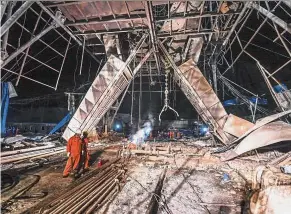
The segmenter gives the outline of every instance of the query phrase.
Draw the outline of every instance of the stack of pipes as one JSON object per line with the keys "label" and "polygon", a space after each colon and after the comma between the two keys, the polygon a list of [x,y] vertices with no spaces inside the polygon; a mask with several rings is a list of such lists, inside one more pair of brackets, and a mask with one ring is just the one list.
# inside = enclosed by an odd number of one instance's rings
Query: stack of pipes
{"label": "stack of pipes", "polygon": [[100,173],[88,179],[82,183],[59,197],[51,202],[50,203],[44,213],[57,214],[75,213],[76,214],[86,213],[87,214],[92,213],[103,205],[119,191],[119,180],[125,175],[125,171],[120,169],[120,166],[112,164],[106,168]]}
{"label": "stack of pipes", "polygon": [[18,161],[22,161],[27,159],[36,158],[45,157],[60,153],[64,153],[66,150],[64,146],[62,147],[56,147],[53,145],[50,145],[46,146],[41,146],[33,148],[18,150],[14,151],[2,152],[1,155],[1,164],[5,164],[14,162]]}

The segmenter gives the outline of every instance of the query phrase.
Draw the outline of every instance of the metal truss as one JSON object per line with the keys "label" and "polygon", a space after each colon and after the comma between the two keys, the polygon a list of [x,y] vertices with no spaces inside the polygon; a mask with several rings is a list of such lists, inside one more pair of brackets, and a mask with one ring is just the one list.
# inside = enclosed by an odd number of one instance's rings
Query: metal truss
{"label": "metal truss", "polygon": [[[248,8],[249,13],[241,19],[245,19],[239,21],[243,23],[240,26],[235,24],[229,33],[220,50],[219,59],[227,67],[221,73],[220,79],[225,78],[225,76],[230,69],[232,69],[236,62],[238,62],[241,56],[245,54],[255,61],[258,66],[258,68],[262,75],[270,92],[273,97],[276,104],[281,111],[287,110],[283,108],[279,102],[276,94],[273,90],[270,80],[271,79],[279,85],[281,85],[280,81],[275,77],[283,68],[290,64],[291,60],[291,55],[290,46],[291,42],[287,39],[291,34],[291,30],[290,23],[289,23],[278,16],[284,17],[289,16],[290,21],[290,14],[286,11],[291,9],[289,1],[281,1],[273,2],[273,6],[271,9],[270,3],[266,1],[259,4],[253,2],[249,2],[245,4],[245,8]],[[268,71],[265,66],[258,59],[255,55],[250,53],[248,49],[249,46],[254,46],[277,55],[277,56],[287,58],[287,60],[274,71]],[[282,49],[280,53],[269,49],[265,47],[261,47],[251,42],[259,35],[261,39],[267,39],[277,45]],[[246,25],[248,18],[249,20],[250,15],[255,13],[256,13],[263,18],[258,28],[254,30]],[[230,53],[234,44],[238,44],[241,50],[237,55],[233,55],[233,60],[227,60],[225,56]],[[273,28],[273,35],[275,35],[275,38],[270,38],[271,33],[266,36],[260,33],[260,31],[264,26],[268,25]],[[254,32],[250,39],[247,41],[242,40],[240,34],[245,29],[250,30]],[[281,14],[277,13],[280,8]],[[287,55],[282,54],[287,51]],[[283,10],[285,14],[281,15]],[[280,39],[280,43],[276,42]],[[228,41],[232,38],[231,42]],[[285,34],[289,34],[288,36]]]}

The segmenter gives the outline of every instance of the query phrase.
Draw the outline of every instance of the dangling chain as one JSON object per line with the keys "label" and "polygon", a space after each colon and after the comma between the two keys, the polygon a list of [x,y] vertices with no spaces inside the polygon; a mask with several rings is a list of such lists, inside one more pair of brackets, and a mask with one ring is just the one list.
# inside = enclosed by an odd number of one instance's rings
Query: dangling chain
{"label": "dangling chain", "polygon": [[166,70],[165,71],[165,92],[164,92],[165,94],[164,105],[159,115],[159,120],[161,123],[161,114],[169,108],[170,110],[174,111],[174,112],[179,118],[179,114],[171,107],[170,108],[168,101],[169,103],[168,93],[169,95],[168,86],[168,77],[170,70],[168,68],[168,63],[165,63]]}
{"label": "dangling chain", "polygon": [[166,72],[165,75],[165,90],[164,94],[165,93],[164,105],[167,109],[168,107],[168,100],[169,102],[168,95],[169,94],[168,87],[168,78],[169,70],[164,71]]}

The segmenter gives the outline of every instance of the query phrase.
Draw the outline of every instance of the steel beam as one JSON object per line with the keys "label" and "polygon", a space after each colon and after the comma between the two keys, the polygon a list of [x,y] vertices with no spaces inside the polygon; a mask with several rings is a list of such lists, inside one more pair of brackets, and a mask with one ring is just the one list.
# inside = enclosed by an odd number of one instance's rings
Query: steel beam
{"label": "steel beam", "polygon": [[199,36],[207,34],[211,34],[219,32],[229,32],[228,30],[222,31],[215,31],[211,30],[207,29],[209,30],[199,30],[201,31],[195,30],[189,30],[184,32],[180,31],[182,32],[175,32],[171,34],[169,33],[159,33],[156,35],[160,38],[164,38],[171,37],[179,35],[184,35]]}
{"label": "steel beam", "polygon": [[[57,17],[49,10],[39,1],[37,2],[36,2],[51,18],[55,20],[57,24],[65,30],[72,38],[73,39],[77,42],[79,46],[83,46],[82,42],[63,24],[61,20]],[[87,53],[97,62],[100,63],[100,62],[89,49],[85,47],[86,48],[84,48]]]}
{"label": "steel beam", "polygon": [[119,15],[119,16],[115,18],[112,16],[105,16],[101,18],[103,19],[97,18],[93,18],[88,20],[79,20],[75,22],[70,21],[66,21],[65,24],[65,26],[75,26],[84,25],[97,24],[101,24],[110,23],[118,21],[126,21],[126,22],[135,20],[139,20],[147,17],[146,16],[145,14],[132,14],[129,18],[127,14],[123,14],[125,15]]}
{"label": "steel beam", "polygon": [[[74,22],[72,21],[67,21],[65,22],[65,26],[76,26],[83,25],[98,24],[113,23],[111,22],[121,21],[126,22],[143,19],[143,18],[147,18],[146,14],[140,13],[142,14],[131,14],[130,17],[126,14],[118,15],[118,17],[110,16],[105,16],[101,18],[94,18],[87,20],[79,20]],[[213,12],[199,13],[187,13],[183,15],[184,14],[176,14],[170,17],[166,16],[162,17],[157,17],[154,22],[161,22],[180,19],[188,19],[203,18],[216,16],[217,17],[222,15],[226,16],[229,15],[240,14],[239,10],[238,12],[233,12],[225,13],[225,14]]]}
{"label": "steel beam", "polygon": [[157,64],[157,68],[159,74],[160,72],[160,60],[158,55],[157,41],[157,37],[155,29],[155,25],[152,8],[152,3],[150,1],[146,1],[145,3],[144,1],[145,6],[146,14],[148,22],[148,25],[150,33],[152,45],[154,52],[154,56]]}
{"label": "steel beam", "polygon": [[290,33],[291,35],[291,29],[290,25],[278,17],[276,16],[271,12],[267,10],[259,5],[255,3],[251,3],[250,6],[255,9],[262,14],[274,22],[283,29]]}
{"label": "steel beam", "polygon": [[32,44],[38,40],[52,29],[56,27],[52,24],[51,25],[37,35],[32,39],[22,46],[12,54],[4,61],[3,62],[1,65],[3,68],[6,65],[12,60],[16,57],[27,48],[32,45]]}
{"label": "steel beam", "polygon": [[4,35],[6,32],[21,16],[34,2],[32,1],[26,1],[6,22],[1,26],[0,31],[0,36]]}

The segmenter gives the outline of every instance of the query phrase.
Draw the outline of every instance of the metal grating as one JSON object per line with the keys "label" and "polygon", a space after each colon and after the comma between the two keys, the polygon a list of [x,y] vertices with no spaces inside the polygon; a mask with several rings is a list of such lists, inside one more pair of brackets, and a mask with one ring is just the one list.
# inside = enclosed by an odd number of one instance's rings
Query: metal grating
{"label": "metal grating", "polygon": [[96,78],[87,92],[79,107],[72,118],[63,134],[63,138],[67,140],[71,137],[77,132],[85,131],[92,131],[106,112],[107,112],[114,102],[129,83],[129,80],[124,77],[132,78],[130,69],[126,67],[124,62],[118,58],[113,55],[111,55],[99,74]]}
{"label": "metal grating", "polygon": [[210,125],[215,134],[222,142],[226,144],[230,142],[233,138],[228,134],[223,131],[224,125],[228,116],[228,115],[217,96],[210,85],[201,72],[192,59],[179,66],[175,73],[175,78],[180,83],[178,83],[181,89],[194,107],[203,120]]}

